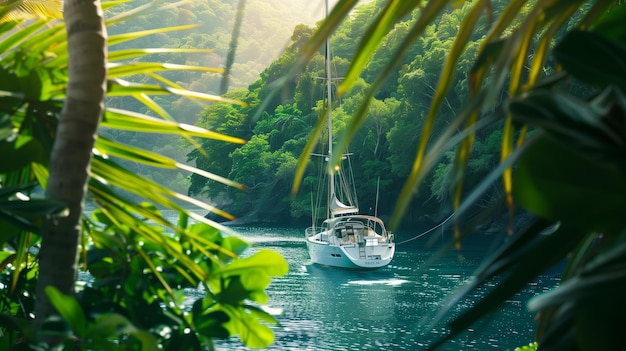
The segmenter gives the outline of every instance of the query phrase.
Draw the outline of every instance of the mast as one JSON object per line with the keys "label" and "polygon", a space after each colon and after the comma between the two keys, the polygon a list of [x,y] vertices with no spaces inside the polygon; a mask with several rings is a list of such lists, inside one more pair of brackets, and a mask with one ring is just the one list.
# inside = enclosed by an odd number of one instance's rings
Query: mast
{"label": "mast", "polygon": [[[325,57],[326,69],[327,91],[328,135],[328,161],[330,166],[332,155],[333,136],[332,135],[332,101],[331,97],[332,93],[331,76],[331,63],[330,40],[330,34],[326,39],[326,53]],[[327,217],[330,218],[331,214],[330,204],[335,195],[334,172],[333,168],[329,168],[329,184],[328,211]],[[328,0],[325,0],[325,18],[327,18],[329,13],[329,5]]]}

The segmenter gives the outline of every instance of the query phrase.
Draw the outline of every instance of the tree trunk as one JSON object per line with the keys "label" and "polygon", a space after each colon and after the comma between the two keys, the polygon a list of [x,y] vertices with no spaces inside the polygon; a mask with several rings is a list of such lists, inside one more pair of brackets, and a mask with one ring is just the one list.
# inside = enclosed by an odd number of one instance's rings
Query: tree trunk
{"label": "tree trunk", "polygon": [[45,221],[42,231],[42,242],[39,257],[39,276],[36,295],[36,327],[40,327],[45,319],[53,315],[58,315],[45,294],[45,287],[53,286],[66,294],[73,294],[76,276],[77,252],[81,228],[80,221],[89,173],[92,149],[94,144],[104,105],[103,101],[106,91],[107,36],[100,0],[64,0],[64,14],[67,36],[69,60],[68,74],[69,80],[64,107],[61,113],[49,166],[49,177],[46,193],[47,197],[65,202],[69,209],[69,216]]}

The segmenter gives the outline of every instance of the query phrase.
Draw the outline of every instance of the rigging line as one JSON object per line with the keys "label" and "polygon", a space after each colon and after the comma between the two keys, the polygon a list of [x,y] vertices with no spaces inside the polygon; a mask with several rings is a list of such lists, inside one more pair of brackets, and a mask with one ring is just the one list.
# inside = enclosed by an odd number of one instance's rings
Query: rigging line
{"label": "rigging line", "polygon": [[442,226],[456,214],[456,212],[453,212],[452,214],[439,224],[428,230],[414,237],[407,240],[401,241],[403,242],[396,243],[396,246],[401,245],[406,243],[417,239],[429,233]]}

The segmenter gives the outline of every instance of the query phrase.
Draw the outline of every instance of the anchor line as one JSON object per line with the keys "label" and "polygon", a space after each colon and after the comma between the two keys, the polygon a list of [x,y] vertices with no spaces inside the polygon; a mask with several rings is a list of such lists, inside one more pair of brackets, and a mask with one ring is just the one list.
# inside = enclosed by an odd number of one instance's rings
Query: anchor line
{"label": "anchor line", "polygon": [[455,215],[456,212],[453,212],[452,214],[439,224],[424,232],[412,238],[403,241],[395,244],[397,245],[395,246],[401,245],[406,243],[417,239],[429,233],[442,226]]}

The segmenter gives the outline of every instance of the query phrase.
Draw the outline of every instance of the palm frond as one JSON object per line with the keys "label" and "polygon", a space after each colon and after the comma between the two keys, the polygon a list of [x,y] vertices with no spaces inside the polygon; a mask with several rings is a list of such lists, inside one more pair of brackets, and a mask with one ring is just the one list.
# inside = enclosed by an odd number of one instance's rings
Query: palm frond
{"label": "palm frond", "polygon": [[9,9],[7,13],[0,12],[0,23],[8,21],[13,21],[35,19],[63,19],[63,2],[59,0],[6,0],[0,3],[0,10]]}

